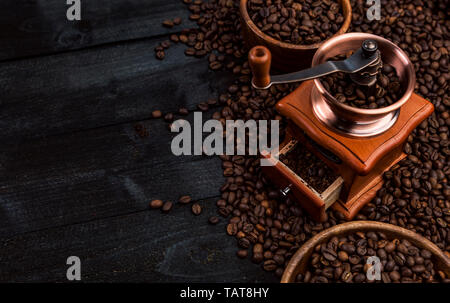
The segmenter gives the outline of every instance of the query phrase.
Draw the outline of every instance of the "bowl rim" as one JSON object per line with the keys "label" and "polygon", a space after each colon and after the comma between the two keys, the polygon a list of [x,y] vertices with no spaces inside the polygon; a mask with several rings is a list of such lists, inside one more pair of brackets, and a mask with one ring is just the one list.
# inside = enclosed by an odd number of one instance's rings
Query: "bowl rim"
{"label": "bowl rim", "polygon": [[407,54],[398,46],[388,39],[373,34],[358,32],[352,32],[348,33],[344,33],[338,37],[333,37],[333,39],[326,40],[319,48],[314,55],[312,61],[312,67],[323,62],[318,62],[318,59],[322,51],[339,44],[348,39],[371,39],[388,44],[392,47],[392,51],[396,54],[403,63],[406,71],[410,76],[407,86],[405,87],[405,91],[401,98],[389,106],[373,109],[367,109],[355,107],[338,102],[336,98],[327,91],[319,78],[313,80],[318,90],[325,98],[328,102],[332,102],[334,106],[353,113],[370,116],[376,116],[389,113],[397,110],[410,99],[411,96],[414,91],[416,82],[416,77],[414,67]]}
{"label": "bowl rim", "polygon": [[402,238],[415,243],[420,243],[420,245],[414,244],[430,251],[432,255],[436,257],[441,261],[446,264],[447,271],[450,271],[450,258],[432,242],[424,237],[410,230],[394,225],[376,221],[352,221],[336,225],[317,234],[311,238],[300,247],[292,257],[284,271],[281,279],[281,283],[292,283],[295,278],[293,276],[297,267],[301,265],[304,257],[308,255],[306,254],[317,245],[329,239],[334,234],[335,230],[339,229],[339,234],[346,234],[361,231],[369,231],[390,232],[398,235]]}
{"label": "bowl rim", "polygon": [[[249,28],[261,39],[271,44],[275,44],[282,48],[285,48],[293,50],[314,50],[318,48],[326,41],[332,38],[345,33],[349,28],[352,18],[352,10],[350,0],[339,0],[340,4],[343,8],[344,20],[343,24],[336,33],[324,40],[317,43],[312,44],[308,45],[302,44],[294,44],[281,41],[274,38],[262,32],[256,25],[250,17],[248,13],[247,6],[248,0],[240,0],[240,12],[243,19]],[[347,11],[345,16],[344,12]]]}

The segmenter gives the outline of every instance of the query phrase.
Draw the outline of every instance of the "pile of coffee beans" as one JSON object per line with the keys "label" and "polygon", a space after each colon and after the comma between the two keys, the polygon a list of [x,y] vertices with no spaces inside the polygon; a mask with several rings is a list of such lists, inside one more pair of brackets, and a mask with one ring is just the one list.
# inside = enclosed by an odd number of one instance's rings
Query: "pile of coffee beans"
{"label": "pile of coffee beans", "polygon": [[[448,85],[450,77],[448,66],[450,43],[448,9],[448,1],[434,1],[412,0],[395,1],[381,0],[381,20],[369,21],[366,16],[366,0],[352,0],[353,20],[350,30],[377,34],[392,41],[408,54],[415,67],[417,78],[416,91],[435,105],[435,113],[420,125],[408,139],[405,149],[408,157],[393,167],[391,171],[385,174],[385,184],[378,192],[376,198],[363,209],[355,219],[373,220],[390,223],[412,230],[426,237],[445,251],[450,251],[450,233],[448,227],[450,223],[450,188],[448,182],[450,175],[450,153],[448,141],[450,120],[449,112],[450,100]],[[220,190],[220,197],[217,202],[218,213],[232,225],[225,232],[236,238],[237,256],[248,259],[280,277],[291,257],[302,244],[317,233],[345,221],[342,214],[330,209],[325,223],[316,223],[299,206],[296,201],[280,197],[277,189],[261,172],[258,158],[251,156],[221,156],[225,180]],[[199,27],[182,31],[170,37],[171,41],[187,44],[186,54],[201,57],[208,55],[207,63],[212,70],[227,69],[236,76],[236,80],[216,101],[222,107],[214,112],[213,117],[223,123],[229,119],[252,119],[279,120],[282,140],[286,122],[274,109],[275,103],[295,89],[295,85],[275,85],[267,90],[254,90],[251,85],[251,75],[240,31],[239,0],[183,0],[191,13],[190,19],[195,21]],[[169,124],[174,119],[173,113],[159,113],[154,117],[164,117]],[[207,221],[216,225],[220,220],[215,216]],[[263,1],[264,6],[276,5],[277,1]],[[285,8],[288,2],[292,5],[295,1],[283,1]],[[401,266],[398,273],[403,276]],[[328,24],[338,24],[336,20]],[[315,275],[311,268],[311,275]]]}
{"label": "pile of coffee beans", "polygon": [[320,159],[307,149],[298,144],[294,148],[286,154],[280,155],[280,161],[290,168],[294,172],[302,178],[307,184],[315,189],[319,193],[321,193],[327,189],[338,177],[333,170],[329,167]]}
{"label": "pile of coffee beans", "polygon": [[369,22],[365,17],[366,7],[365,1],[359,0],[353,3],[353,31],[362,31],[382,36],[392,41],[407,53],[415,68],[417,81],[416,92],[434,104],[435,112],[415,130],[409,138],[404,150],[408,157],[400,162],[389,172],[385,174],[385,184],[379,191],[376,198],[361,211],[356,219],[369,219],[398,225],[414,231],[428,238],[444,251],[450,252],[450,232],[448,226],[450,222],[450,187],[448,183],[450,176],[449,126],[450,122],[449,112],[450,107],[449,80],[450,23],[447,8],[450,1],[438,1],[406,0],[401,2],[381,0],[381,20]]}
{"label": "pile of coffee beans", "polygon": [[309,45],[323,41],[335,34],[340,28],[344,21],[342,10],[338,1],[328,0],[248,0],[248,12],[250,17],[261,31],[278,40],[289,43]]}
{"label": "pile of coffee beans", "polygon": [[349,75],[341,72],[332,74],[322,78],[321,81],[326,90],[330,92],[331,95],[335,97],[337,101],[357,108],[372,109],[380,108],[388,106],[396,102],[403,96],[404,92],[399,79],[394,68],[385,63],[377,76],[377,81],[373,86],[369,87],[360,86],[351,80]]}
{"label": "pile of coffee beans", "polygon": [[[433,264],[431,252],[425,249],[421,249],[404,239],[388,239],[385,234],[378,232],[359,232],[343,237],[335,236],[325,243],[320,244],[315,247],[310,259],[305,273],[296,275],[296,282],[317,283],[337,282],[348,283],[356,283],[379,282],[388,283],[405,282],[450,282],[450,278]],[[377,269],[379,274],[377,278]]]}

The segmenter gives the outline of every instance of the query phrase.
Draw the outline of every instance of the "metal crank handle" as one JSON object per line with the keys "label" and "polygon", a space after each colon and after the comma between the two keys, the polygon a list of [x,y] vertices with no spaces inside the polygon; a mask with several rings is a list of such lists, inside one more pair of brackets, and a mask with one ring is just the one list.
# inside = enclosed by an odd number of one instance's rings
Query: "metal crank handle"
{"label": "metal crank handle", "polygon": [[361,72],[360,77],[376,77],[376,74],[370,74],[362,72],[366,68],[375,64],[380,65],[381,62],[377,48],[376,42],[369,40],[363,42],[362,48],[358,49],[353,55],[346,59],[341,61],[328,61],[322,64],[303,70],[296,72],[280,75],[270,76],[271,57],[271,53],[265,46],[257,46],[251,49],[249,53],[249,63],[253,74],[252,85],[258,89],[267,89],[273,84],[291,83],[313,79],[331,74],[337,72],[352,73],[350,74]]}

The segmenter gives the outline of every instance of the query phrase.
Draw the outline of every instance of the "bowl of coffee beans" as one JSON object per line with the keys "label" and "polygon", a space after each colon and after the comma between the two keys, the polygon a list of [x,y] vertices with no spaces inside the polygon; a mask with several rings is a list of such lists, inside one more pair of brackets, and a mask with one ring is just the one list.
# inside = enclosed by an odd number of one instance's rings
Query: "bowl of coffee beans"
{"label": "bowl of coffee beans", "polygon": [[344,33],[348,30],[352,16],[350,1],[345,0],[240,0],[240,10],[243,36],[248,47],[259,45],[266,46],[273,54],[272,66],[278,71],[289,72],[310,67],[315,52],[325,40]]}
{"label": "bowl of coffee beans", "polygon": [[433,243],[421,236],[409,230],[394,225],[373,221],[354,221],[334,226],[319,233],[304,244],[294,255],[286,268],[281,281],[285,283],[297,282],[302,283],[405,283],[413,282],[417,283],[450,282],[450,258]]}

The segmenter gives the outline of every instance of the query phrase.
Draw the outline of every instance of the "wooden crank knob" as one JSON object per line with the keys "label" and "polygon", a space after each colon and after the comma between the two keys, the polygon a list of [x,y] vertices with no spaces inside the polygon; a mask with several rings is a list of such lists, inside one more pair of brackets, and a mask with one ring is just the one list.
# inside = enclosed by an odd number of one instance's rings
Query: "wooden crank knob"
{"label": "wooden crank knob", "polygon": [[270,72],[271,62],[272,56],[270,50],[263,46],[254,46],[250,51],[248,57],[251,70],[253,75],[252,84],[255,88],[262,89],[268,88],[271,83]]}

